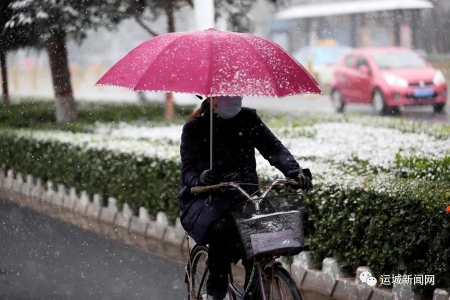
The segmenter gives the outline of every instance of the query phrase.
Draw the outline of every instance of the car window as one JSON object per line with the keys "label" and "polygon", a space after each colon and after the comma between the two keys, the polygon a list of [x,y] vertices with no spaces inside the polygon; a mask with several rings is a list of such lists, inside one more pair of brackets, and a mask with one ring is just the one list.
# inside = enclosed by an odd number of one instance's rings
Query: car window
{"label": "car window", "polygon": [[370,68],[369,64],[367,60],[364,56],[359,56],[357,61],[356,68],[358,69],[362,66],[364,65]]}
{"label": "car window", "polygon": [[390,52],[385,52],[373,54],[372,56],[375,62],[380,69],[395,69],[416,68],[426,68],[427,66],[426,62],[422,59],[415,53],[411,51],[395,51]]}
{"label": "car window", "polygon": [[344,65],[349,68],[351,68],[355,65],[353,63],[354,61],[354,56],[352,55],[347,55],[344,59]]}

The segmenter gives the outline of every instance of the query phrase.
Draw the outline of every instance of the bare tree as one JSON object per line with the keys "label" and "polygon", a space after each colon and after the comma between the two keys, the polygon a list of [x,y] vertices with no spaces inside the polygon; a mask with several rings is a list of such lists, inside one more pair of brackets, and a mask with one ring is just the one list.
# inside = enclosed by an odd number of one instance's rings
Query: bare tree
{"label": "bare tree", "polygon": [[53,81],[57,122],[71,122],[77,120],[77,112],[71,82],[66,44],[68,39],[74,39],[80,41],[85,38],[87,29],[105,26],[111,28],[124,18],[128,17],[125,12],[128,8],[126,4],[118,1],[98,0],[73,1],[68,0],[12,0],[8,7],[13,13],[5,25],[6,31],[12,34],[16,34],[25,30],[38,38],[41,46],[47,49]]}
{"label": "bare tree", "polygon": [[16,50],[20,48],[31,47],[38,47],[37,37],[27,30],[22,26],[17,26],[17,30],[13,32],[5,30],[5,25],[11,17],[13,12],[10,6],[13,0],[2,0],[0,3],[0,63],[2,83],[2,94],[3,102],[2,106],[5,110],[9,108],[9,94],[8,85],[7,62],[7,52]]}
{"label": "bare tree", "polygon": [[0,62],[2,85],[2,105],[3,109],[8,109],[10,104],[9,101],[8,78],[7,74],[7,70],[6,53],[9,47],[11,49],[11,44],[5,34],[3,30],[4,26],[6,22],[9,18],[12,11],[8,8],[10,1],[7,1],[2,1],[0,5],[0,14],[4,17],[0,21]]}

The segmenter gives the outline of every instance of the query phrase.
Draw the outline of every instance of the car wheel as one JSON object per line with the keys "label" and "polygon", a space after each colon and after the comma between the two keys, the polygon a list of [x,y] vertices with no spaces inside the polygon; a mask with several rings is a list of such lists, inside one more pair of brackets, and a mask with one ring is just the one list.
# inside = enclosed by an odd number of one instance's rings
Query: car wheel
{"label": "car wheel", "polygon": [[432,107],[434,108],[434,113],[439,114],[440,114],[444,113],[445,103],[438,103],[440,104],[436,104]]}
{"label": "car wheel", "polygon": [[375,113],[379,115],[383,115],[386,114],[387,109],[384,97],[381,91],[377,90],[375,91],[374,92],[372,98],[372,106]]}
{"label": "car wheel", "polygon": [[401,114],[400,109],[398,106],[387,106],[384,96],[380,90],[375,90],[372,97],[372,104],[374,112],[379,115],[399,115]]}
{"label": "car wheel", "polygon": [[331,94],[331,99],[336,112],[341,113],[343,112],[345,107],[345,103],[342,102],[342,96],[338,89],[334,89]]}
{"label": "car wheel", "polygon": [[401,115],[400,108],[397,106],[387,106],[385,109],[386,114],[390,115],[397,116]]}

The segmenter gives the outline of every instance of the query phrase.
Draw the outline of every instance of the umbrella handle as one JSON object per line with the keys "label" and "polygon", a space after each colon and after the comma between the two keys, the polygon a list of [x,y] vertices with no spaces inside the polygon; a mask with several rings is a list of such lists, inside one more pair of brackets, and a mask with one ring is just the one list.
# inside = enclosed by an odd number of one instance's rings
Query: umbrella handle
{"label": "umbrella handle", "polygon": [[211,95],[210,100],[210,170],[212,170],[213,166],[213,98]]}

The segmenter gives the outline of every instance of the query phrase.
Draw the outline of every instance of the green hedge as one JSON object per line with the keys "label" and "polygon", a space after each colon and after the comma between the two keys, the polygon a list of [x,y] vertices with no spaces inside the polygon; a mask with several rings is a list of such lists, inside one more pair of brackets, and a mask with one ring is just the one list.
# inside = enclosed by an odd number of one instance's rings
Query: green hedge
{"label": "green hedge", "polygon": [[57,142],[39,142],[25,138],[19,138],[11,134],[0,134],[0,160],[5,170],[12,169],[16,172],[32,175],[45,181],[49,180],[56,184],[63,184],[68,187],[74,187],[79,192],[86,190],[91,196],[95,193],[100,194],[105,202],[108,197],[116,197],[120,206],[126,201],[136,212],[140,206],[149,208],[150,213],[156,214],[157,211],[165,211],[173,221],[178,215],[177,193],[180,186],[180,179],[181,173],[178,163],[171,161],[165,161],[144,157],[137,158],[129,154],[85,148]]}
{"label": "green hedge", "polygon": [[398,154],[397,153],[395,162],[397,167],[400,169],[404,169],[408,176],[412,178],[422,178],[430,180],[440,180],[446,182],[450,186],[450,156],[445,157],[440,159],[434,159],[419,157],[405,157]]}
{"label": "green hedge", "polygon": [[[450,204],[450,188],[447,182],[404,179],[393,179],[392,183],[380,181],[380,177],[367,178],[365,186],[352,188],[336,185],[317,185],[304,202],[305,221],[309,244],[318,263],[326,257],[332,256],[337,258],[342,267],[350,269],[354,272],[358,266],[368,265],[379,275],[388,274],[435,275],[436,286],[417,287],[419,291],[429,295],[435,287],[450,287],[450,217],[445,211],[445,207]],[[178,216],[177,194],[180,186],[180,162],[133,156],[129,154],[118,154],[111,151],[88,149],[58,142],[40,142],[6,132],[0,135],[0,161],[5,169],[9,169],[75,188],[79,191],[86,190],[89,194],[98,193],[105,198],[111,196],[118,198],[119,206],[126,202],[136,211],[141,206],[147,207],[152,215],[161,210],[167,212],[172,221]]]}
{"label": "green hedge", "polygon": [[[78,117],[78,122],[71,124],[56,124],[55,105],[53,101],[32,101],[31,100],[12,104],[9,110],[0,110],[0,126],[13,128],[54,129],[58,129],[74,131],[82,131],[84,125],[99,122],[122,122],[141,121],[164,122],[164,105],[160,103],[133,103],[107,102],[103,103],[95,102],[81,102],[77,103]],[[193,110],[193,106],[174,106],[174,118],[178,121],[184,121]]]}
{"label": "green hedge", "polygon": [[335,257],[341,265],[355,273],[358,266],[370,266],[377,275],[405,274],[410,275],[435,275],[436,286],[416,286],[417,290],[429,296],[435,287],[450,287],[450,219],[450,215],[444,210],[450,203],[450,190],[449,185],[441,182],[413,181],[405,179],[396,179],[394,183],[397,187],[396,191],[383,191],[384,187],[380,183],[380,189],[364,188],[344,189],[338,186],[317,186],[304,203],[310,232],[310,247],[315,251],[314,256],[317,264],[325,257]]}

